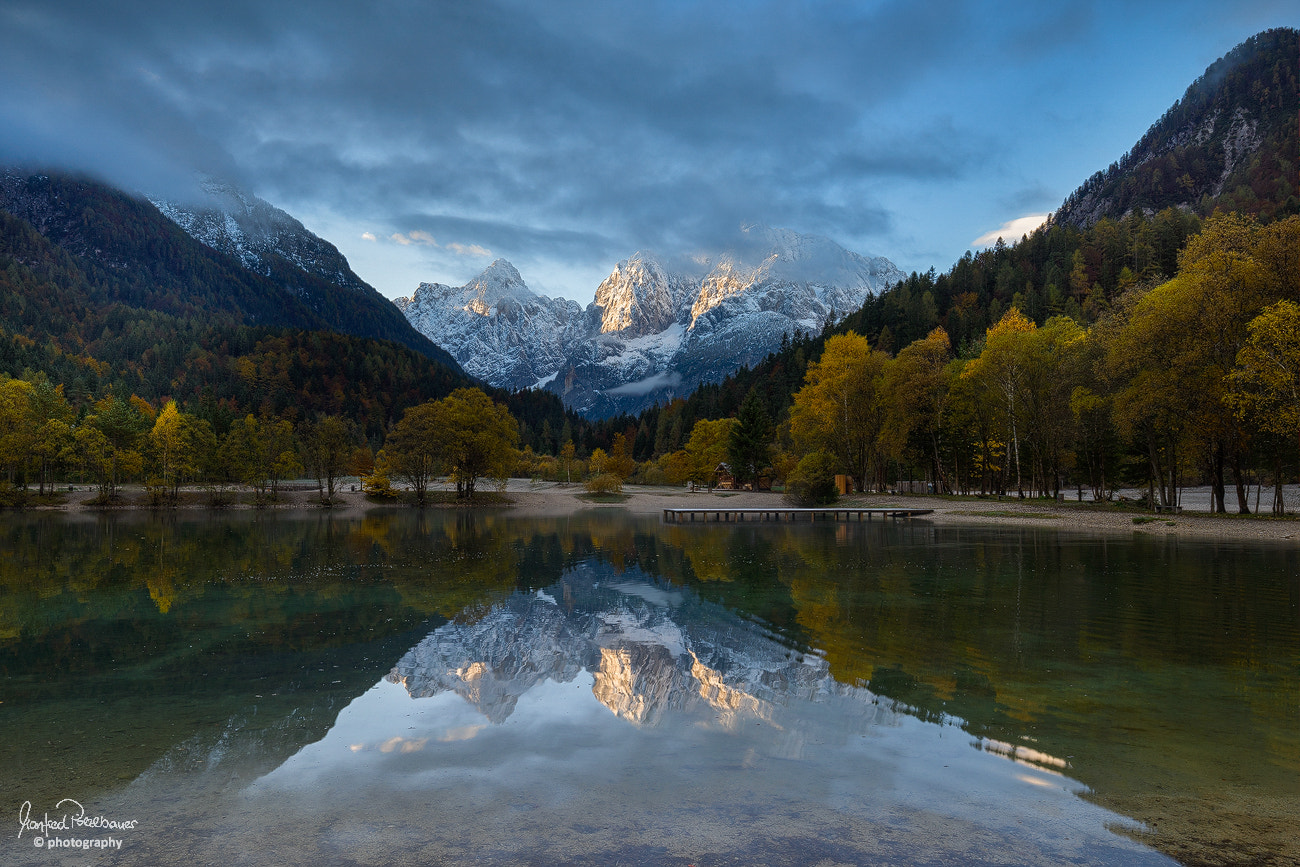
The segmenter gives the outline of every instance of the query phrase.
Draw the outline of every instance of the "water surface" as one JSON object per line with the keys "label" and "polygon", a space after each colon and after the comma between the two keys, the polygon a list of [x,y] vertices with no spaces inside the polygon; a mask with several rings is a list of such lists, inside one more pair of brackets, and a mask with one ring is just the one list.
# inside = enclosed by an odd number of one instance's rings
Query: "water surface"
{"label": "water surface", "polygon": [[[10,518],[0,525],[0,785],[10,817],[0,849],[19,863],[224,864],[1035,864],[1296,863],[1300,793],[1300,558],[1293,547],[1079,536],[1050,530],[934,527],[922,522],[831,526],[669,526],[606,509],[564,519],[523,521],[502,513],[385,514],[361,519],[236,515],[195,518]],[[36,818],[74,812],[66,797],[118,828],[45,829],[45,839],[120,840],[110,851],[36,848],[40,828],[19,828],[21,804]]]}

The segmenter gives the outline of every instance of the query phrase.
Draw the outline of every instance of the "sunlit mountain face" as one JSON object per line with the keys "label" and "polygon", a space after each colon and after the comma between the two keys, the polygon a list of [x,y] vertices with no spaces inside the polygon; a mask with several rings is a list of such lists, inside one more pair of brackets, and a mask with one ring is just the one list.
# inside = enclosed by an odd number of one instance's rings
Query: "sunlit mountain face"
{"label": "sunlit mountain face", "polygon": [[853,253],[828,238],[756,225],[744,227],[734,248],[713,254],[659,256],[641,251],[619,262],[595,290],[595,298],[584,310],[574,301],[535,294],[512,264],[500,259],[462,288],[423,282],[411,297],[396,301],[416,329],[452,353],[467,371],[495,385],[513,388],[542,387],[560,396],[567,406],[594,418],[635,411],[692,391],[701,382],[718,382],[741,366],[755,364],[796,334],[816,334],[906,276],[888,258]]}

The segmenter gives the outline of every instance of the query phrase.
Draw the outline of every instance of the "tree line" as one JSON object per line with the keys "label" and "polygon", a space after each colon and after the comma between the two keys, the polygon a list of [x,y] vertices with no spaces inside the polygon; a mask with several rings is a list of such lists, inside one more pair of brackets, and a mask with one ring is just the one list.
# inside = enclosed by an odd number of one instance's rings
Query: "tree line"
{"label": "tree line", "polygon": [[391,472],[410,484],[420,505],[425,504],[429,481],[446,474],[455,482],[458,498],[472,498],[481,478],[507,479],[516,465],[517,423],[506,407],[476,388],[460,388],[440,400],[431,400],[408,409],[387,437],[376,458],[356,422],[339,415],[322,415],[306,422],[266,413],[235,418],[220,435],[208,419],[183,409],[172,399],[157,407],[137,396],[110,395],[78,410],[65,396],[62,384],[54,384],[41,372],[20,379],[0,375],[0,504],[22,505],[53,493],[57,481],[77,480],[97,488],[93,503],[107,506],[119,500],[125,483],[143,484],[150,505],[176,505],[182,486],[199,486],[207,492],[210,505],[228,505],[237,486],[252,490],[255,504],[275,502],[282,482],[308,475],[316,480],[323,504],[332,504],[344,476],[362,475],[367,493],[394,496],[386,477]]}
{"label": "tree line", "polygon": [[[707,481],[719,463],[728,463],[740,483],[765,473],[800,498],[832,498],[832,474],[851,475],[858,490],[881,490],[913,477],[939,493],[1057,495],[1072,487],[1081,498],[1110,499],[1120,487],[1144,487],[1151,507],[1178,507],[1180,487],[1195,481],[1212,485],[1214,511],[1227,511],[1229,481],[1235,488],[1235,511],[1253,512],[1248,482],[1272,481],[1271,512],[1283,513],[1282,487],[1300,452],[1300,216],[1266,225],[1239,214],[1217,214],[1204,222],[1170,212],[1153,220],[1131,217],[1132,238],[1164,237],[1166,246],[1196,226],[1164,265],[1158,247],[1138,272],[1103,255],[1096,266],[1113,284],[1089,283],[1087,244],[1063,253],[1079,273],[1059,312],[1043,311],[1036,320],[1021,309],[1033,285],[977,334],[964,330],[968,317],[922,317],[931,330],[893,353],[888,325],[869,339],[853,329],[795,340],[761,366],[763,376],[741,374],[625,423],[625,436],[655,443],[638,472],[645,481]],[[1122,225],[1105,223],[1085,233],[1049,225],[1015,247],[991,251],[984,259],[1006,265],[1031,258],[1067,233],[1096,242]],[[684,426],[681,417],[726,395],[732,407]],[[886,307],[907,290],[906,283],[848,319],[860,325],[873,307]],[[786,368],[805,355],[799,384],[781,394]],[[739,442],[753,442],[756,429],[771,432],[763,449],[743,454]],[[951,288],[979,258],[966,256],[945,281]],[[940,283],[931,275],[910,280],[928,285],[928,308]],[[964,341],[953,342],[954,318]],[[999,311],[992,302],[982,315]]]}
{"label": "tree line", "polygon": [[880,490],[910,479],[938,492],[1057,495],[1067,488],[1105,500],[1121,487],[1145,488],[1150,506],[1175,507],[1184,483],[1211,483],[1216,511],[1226,511],[1230,481],[1238,511],[1253,511],[1246,487],[1266,477],[1273,484],[1272,511],[1284,511],[1280,486],[1295,466],[1300,423],[1297,305],[1300,301],[1300,216],[1268,224],[1230,213],[1205,220],[1172,211],[1100,223],[1085,231],[1049,225],[1018,243],[963,257],[947,275],[913,275],[831,330],[792,338],[762,364],[639,415],[592,423],[555,410],[554,401],[438,384],[432,392],[406,388],[422,371],[400,367],[416,354],[395,346],[392,369],[354,338],[311,332],[249,333],[253,351],[190,356],[189,375],[218,382],[234,378],[249,390],[244,400],[215,397],[211,384],[187,388],[189,399],[147,398],[110,386],[99,395],[55,384],[44,371],[0,380],[0,461],[8,491],[45,490],[70,474],[91,482],[110,500],[125,480],[143,482],[157,502],[175,501],[181,484],[204,484],[220,499],[232,485],[246,485],[262,500],[275,497],[279,481],[306,473],[317,478],[327,501],[341,475],[362,475],[372,496],[394,496],[394,481],[424,503],[433,478],[451,477],[460,496],[472,496],[482,478],[532,477],[615,491],[623,482],[711,484],[723,463],[737,484],[783,483],[792,497],[816,500],[832,496],[834,475],[850,476],[859,490]]}

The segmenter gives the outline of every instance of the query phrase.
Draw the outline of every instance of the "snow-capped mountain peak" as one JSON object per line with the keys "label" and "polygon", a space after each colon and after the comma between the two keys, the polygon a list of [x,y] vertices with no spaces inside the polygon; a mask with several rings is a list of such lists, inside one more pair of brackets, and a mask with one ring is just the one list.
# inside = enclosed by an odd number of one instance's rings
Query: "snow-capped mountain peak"
{"label": "snow-capped mountain peak", "polygon": [[512,263],[499,258],[477,277],[459,288],[437,283],[422,283],[410,298],[399,298],[395,302],[415,328],[451,353],[467,372],[494,385],[513,388],[531,387],[558,370],[582,312],[580,305],[566,299],[554,299],[533,293]]}
{"label": "snow-capped mountain peak", "polygon": [[525,303],[538,297],[527,285],[515,267],[505,259],[497,259],[478,276],[463,286],[455,287],[439,283],[421,283],[412,298],[397,300],[399,307],[409,304],[417,298],[438,299],[439,303],[458,307],[464,310],[485,316],[491,314],[502,301]]}
{"label": "snow-capped mountain peak", "polygon": [[676,322],[683,281],[681,277],[671,277],[654,257],[646,253],[639,252],[615,266],[613,272],[597,288],[594,304],[600,311],[600,332],[604,334],[617,333],[633,338],[664,331]]}
{"label": "snow-capped mountain peak", "polygon": [[515,267],[505,259],[497,259],[476,278],[465,286],[465,291],[473,293],[472,305],[477,312],[486,316],[487,309],[493,308],[503,300],[525,302],[539,297],[527,285]]}
{"label": "snow-capped mountain peak", "polygon": [[282,258],[304,271],[339,286],[361,292],[372,291],[353,273],[346,260],[334,245],[313,234],[291,215],[225,181],[208,178],[200,185],[207,201],[187,204],[150,197],[152,204],[193,238],[214,249],[234,257],[246,268],[266,276],[272,274],[274,257]]}
{"label": "snow-capped mountain peak", "polygon": [[560,394],[569,407],[593,417],[633,411],[694,389],[701,382],[718,381],[741,366],[755,363],[780,346],[783,335],[820,330],[825,324],[860,307],[868,297],[906,276],[886,258],[861,256],[824,237],[757,225],[743,228],[735,248],[716,254],[668,260],[685,263],[670,267],[650,253],[639,252],[618,263],[599,287],[584,314],[574,302],[533,295],[514,268],[501,259],[463,288],[423,283],[412,298],[397,301],[415,327],[449,350],[467,370],[495,385],[514,387],[541,385]]}
{"label": "snow-capped mountain peak", "polygon": [[723,303],[729,298],[738,295],[756,283],[762,268],[753,269],[747,268],[728,259],[721,262],[703,279],[690,311],[690,322],[693,327],[700,316]]}

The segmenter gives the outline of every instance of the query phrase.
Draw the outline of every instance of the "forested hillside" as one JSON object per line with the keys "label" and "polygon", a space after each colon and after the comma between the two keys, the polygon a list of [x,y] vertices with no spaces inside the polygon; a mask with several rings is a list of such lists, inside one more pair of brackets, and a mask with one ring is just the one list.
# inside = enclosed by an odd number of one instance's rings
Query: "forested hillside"
{"label": "forested hillside", "polygon": [[[108,395],[139,398],[157,406],[170,399],[209,420],[221,434],[233,419],[252,411],[300,421],[331,413],[348,419],[376,445],[407,407],[473,384],[446,353],[413,330],[395,307],[372,290],[335,286],[282,260],[273,261],[269,277],[245,269],[238,261],[197,242],[148,202],[87,179],[58,174],[21,174],[11,171],[0,176],[0,373],[14,377],[39,375],[63,386],[67,399],[82,409]],[[528,443],[549,425],[559,432],[570,418],[554,396],[491,391],[521,420]],[[570,425],[585,426],[574,416]]]}
{"label": "forested hillside", "polygon": [[752,369],[743,369],[720,384],[704,385],[683,401],[650,410],[635,419],[623,418],[610,421],[611,429],[646,428],[647,435],[637,437],[639,459],[681,447],[697,419],[733,416],[750,390],[758,390],[775,419],[783,415],[804,379],[807,365],[820,355],[827,336],[851,332],[866,336],[873,347],[893,354],[941,327],[958,355],[977,351],[988,328],[1014,307],[1040,326],[1053,316],[1064,315],[1081,322],[1092,322],[1109,310],[1113,300],[1134,287],[1161,282],[1176,272],[1179,251],[1202,224],[1195,216],[1170,208],[1151,218],[1136,213],[1118,222],[1106,218],[1085,230],[1063,225],[1045,226],[1013,245],[1004,244],[962,257],[946,274],[915,274],[874,298],[821,335],[794,335],[780,350]]}
{"label": "forested hillside", "polygon": [[[451,357],[413,329],[393,304],[368,287],[338,286],[305,271],[281,257],[270,257],[268,276],[248,270],[239,261],[194,240],[146,200],[84,178],[56,173],[31,174],[9,170],[0,176],[0,212],[5,220],[0,255],[31,271],[34,278],[57,286],[61,295],[82,301],[67,310],[79,319],[96,317],[112,306],[167,314],[184,319],[197,317],[212,325],[248,325],[332,331],[399,342],[454,370],[459,368]],[[27,319],[29,327],[39,332],[46,311],[38,303]]]}
{"label": "forested hillside", "polygon": [[1119,218],[1132,212],[1154,213],[1169,207],[1188,209],[1204,217],[1216,208],[1273,219],[1300,212],[1300,180],[1296,171],[1297,142],[1300,138],[1300,32],[1280,27],[1250,38],[1211,66],[1125,156],[1104,171],[1098,172],[1067,198],[1053,218],[1060,224],[1087,226],[1104,217]]}
{"label": "forested hillside", "polygon": [[[727,454],[747,398],[758,401],[773,430],[768,472],[773,478],[799,478],[798,466],[817,456],[824,471],[853,474],[867,490],[919,475],[937,490],[1044,493],[1070,486],[1104,498],[1121,485],[1148,488],[1150,502],[1174,506],[1181,482],[1211,482],[1223,511],[1227,477],[1237,481],[1237,508],[1247,511],[1246,485],[1266,478],[1275,486],[1272,508],[1281,510],[1280,484],[1296,472],[1298,409],[1286,390],[1300,387],[1293,304],[1300,300],[1300,203],[1297,195],[1300,33],[1278,29],[1251,39],[1210,68],[1126,157],[1073,193],[1055,218],[1025,238],[964,256],[945,273],[913,274],[819,335],[795,335],[762,363],[672,404],[608,422],[602,437],[624,434],[639,460],[655,460],[655,477],[704,479]],[[1185,160],[1187,178],[1176,195],[1161,184]]]}

